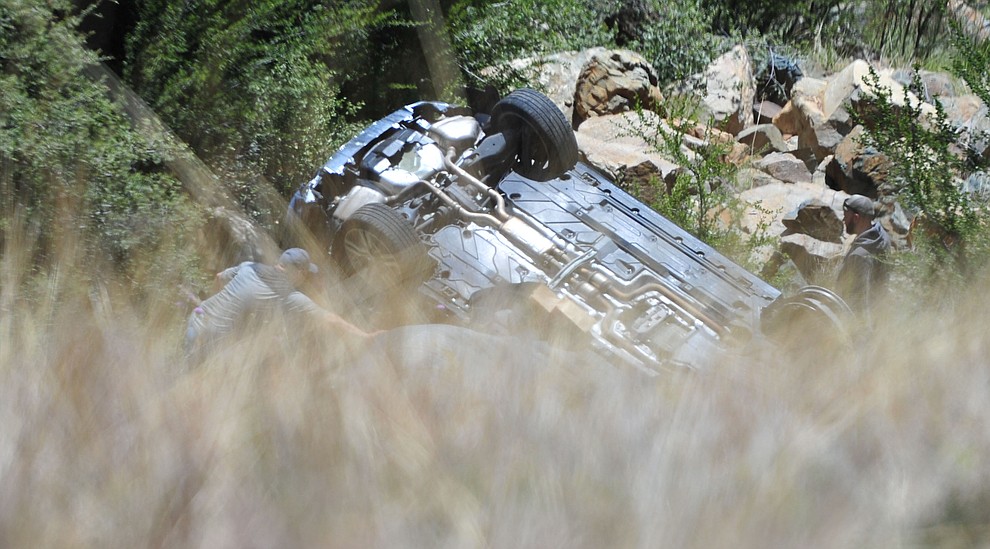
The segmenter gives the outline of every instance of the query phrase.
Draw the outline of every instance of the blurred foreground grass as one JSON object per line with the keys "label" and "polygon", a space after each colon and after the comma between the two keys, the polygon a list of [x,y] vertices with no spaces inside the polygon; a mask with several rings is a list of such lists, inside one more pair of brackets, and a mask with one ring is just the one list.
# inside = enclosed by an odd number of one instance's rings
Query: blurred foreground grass
{"label": "blurred foreground grass", "polygon": [[136,297],[134,273],[118,274],[95,263],[70,239],[38,269],[26,230],[5,232],[0,274],[0,547],[835,547],[968,547],[990,544],[990,381],[985,288],[973,288],[971,299],[947,313],[899,303],[883,314],[875,335],[852,356],[810,348],[797,360],[776,351],[730,358],[706,374],[685,373],[652,378],[563,350],[446,327],[411,327],[390,331],[365,348],[346,348],[331,338],[314,349],[275,336],[247,341],[195,371],[185,371],[178,351],[186,310],[174,303],[172,288],[150,288]]}

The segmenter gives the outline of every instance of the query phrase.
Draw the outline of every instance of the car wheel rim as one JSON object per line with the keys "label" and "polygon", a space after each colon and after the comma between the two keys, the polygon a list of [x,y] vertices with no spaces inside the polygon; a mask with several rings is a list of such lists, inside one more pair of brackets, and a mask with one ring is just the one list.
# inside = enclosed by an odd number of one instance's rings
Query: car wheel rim
{"label": "car wheel rim", "polygon": [[396,280],[401,272],[398,260],[388,244],[378,235],[370,231],[358,230],[352,230],[345,235],[344,242],[347,257],[355,271],[368,271],[373,273],[374,278],[380,281]]}
{"label": "car wheel rim", "polygon": [[526,121],[517,117],[512,117],[514,126],[521,128],[520,143],[520,149],[518,155],[518,161],[521,166],[528,170],[533,169],[539,170],[548,166],[550,157],[547,145]]}

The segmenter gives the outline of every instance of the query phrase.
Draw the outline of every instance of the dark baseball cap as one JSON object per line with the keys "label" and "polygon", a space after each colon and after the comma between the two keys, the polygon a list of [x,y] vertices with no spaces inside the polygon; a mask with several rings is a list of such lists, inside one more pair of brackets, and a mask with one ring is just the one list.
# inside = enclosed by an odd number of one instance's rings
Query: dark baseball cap
{"label": "dark baseball cap", "polygon": [[856,194],[849,197],[844,201],[844,208],[848,209],[854,212],[871,217],[875,217],[875,206],[873,201],[869,198],[865,196]]}
{"label": "dark baseball cap", "polygon": [[314,274],[319,272],[318,266],[312,263],[309,255],[304,249],[298,248],[291,248],[284,251],[281,255],[279,260],[279,264],[286,267],[292,267],[299,270],[304,270]]}

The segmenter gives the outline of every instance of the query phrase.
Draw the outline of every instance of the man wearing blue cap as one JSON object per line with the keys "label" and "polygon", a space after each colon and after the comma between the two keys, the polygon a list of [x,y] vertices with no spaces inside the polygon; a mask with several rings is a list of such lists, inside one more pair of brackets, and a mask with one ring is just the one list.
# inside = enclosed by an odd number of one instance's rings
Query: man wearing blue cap
{"label": "man wearing blue cap", "polygon": [[852,195],[844,201],[844,225],[847,233],[857,235],[844,259],[837,278],[836,290],[853,310],[867,312],[885,288],[889,277],[889,269],[884,259],[891,247],[891,238],[879,222],[875,220],[875,206],[872,200],[862,195]]}
{"label": "man wearing blue cap", "polygon": [[224,285],[219,292],[199,304],[188,318],[185,342],[188,356],[202,358],[202,354],[217,342],[233,334],[246,333],[271,321],[276,314],[282,314],[286,319],[308,321],[314,325],[337,329],[342,333],[362,337],[371,335],[322,307],[297,289],[307,278],[320,270],[310,260],[309,254],[301,248],[291,248],[284,251],[275,266],[252,262],[245,262],[217,273],[217,281]]}

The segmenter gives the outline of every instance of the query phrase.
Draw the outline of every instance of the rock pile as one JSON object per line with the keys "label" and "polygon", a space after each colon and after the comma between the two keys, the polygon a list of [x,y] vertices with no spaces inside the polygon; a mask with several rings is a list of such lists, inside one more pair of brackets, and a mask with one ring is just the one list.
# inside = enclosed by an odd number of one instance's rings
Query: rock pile
{"label": "rock pile", "polygon": [[[797,65],[776,57],[770,60],[788,69],[774,90],[757,99],[757,90],[766,88],[765,82],[757,83],[749,54],[740,45],[713,61],[707,70],[683,83],[660,90],[652,67],[634,52],[598,48],[575,54],[558,54],[551,63],[543,65],[552,78],[551,97],[571,118],[583,157],[618,180],[643,190],[644,199],[670,185],[681,167],[649,143],[636,128],[668,128],[664,100],[694,93],[702,110],[699,120],[711,120],[711,128],[700,128],[685,137],[682,149],[689,155],[706,139],[729,140],[735,146],[725,160],[739,165],[738,187],[732,191],[741,201],[753,207],[743,215],[743,230],[755,231],[760,224],[770,227],[771,234],[782,239],[778,254],[783,254],[809,283],[827,283],[850,238],[842,231],[842,201],[850,194],[864,194],[881,202],[881,221],[899,244],[905,244],[910,218],[897,203],[887,178],[889,166],[886,157],[860,144],[863,127],[855,124],[853,113],[869,122],[864,100],[877,93],[869,78],[870,65],[859,59],[831,76],[816,78],[803,75]],[[990,127],[986,106],[973,95],[957,95],[950,79],[934,73],[923,74],[930,94],[936,93],[964,137],[975,136],[966,144],[978,154],[990,155],[990,149],[978,130]],[[880,86],[890,91],[892,101],[910,101],[924,112],[935,112],[930,97],[920,98],[904,93],[905,71],[877,70]]]}

